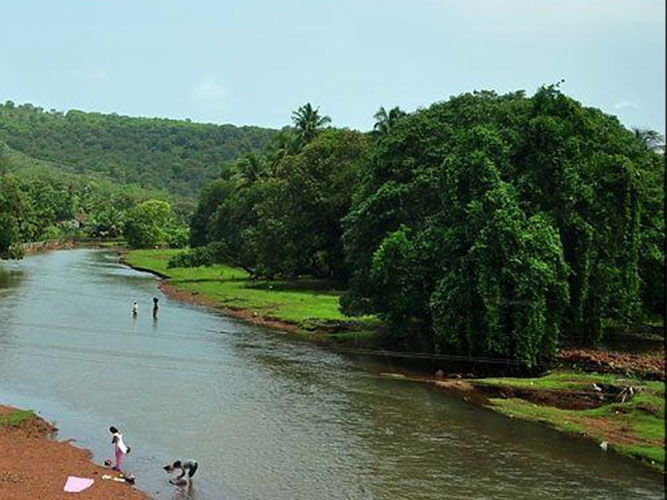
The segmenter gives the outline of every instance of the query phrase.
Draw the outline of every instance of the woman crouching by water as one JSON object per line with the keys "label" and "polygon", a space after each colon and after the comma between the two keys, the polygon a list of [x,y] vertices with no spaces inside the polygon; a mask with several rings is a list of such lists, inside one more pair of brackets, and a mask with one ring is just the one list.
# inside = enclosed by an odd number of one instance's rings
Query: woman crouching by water
{"label": "woman crouching by water", "polygon": [[175,479],[170,479],[170,483],[180,486],[192,484],[192,479],[198,468],[198,461],[190,459],[185,461],[177,460],[171,464],[164,466],[164,470],[168,472],[172,472],[178,469],[182,472]]}

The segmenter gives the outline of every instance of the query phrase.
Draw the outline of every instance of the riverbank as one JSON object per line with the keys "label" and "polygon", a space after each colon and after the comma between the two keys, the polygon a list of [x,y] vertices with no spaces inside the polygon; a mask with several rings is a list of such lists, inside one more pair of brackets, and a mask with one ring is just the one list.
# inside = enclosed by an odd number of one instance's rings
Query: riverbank
{"label": "riverbank", "polygon": [[88,247],[105,248],[111,250],[118,250],[123,249],[126,245],[126,240],[118,238],[81,238],[70,237],[64,238],[40,241],[28,242],[20,245],[20,249],[25,256],[33,255],[45,252],[82,247]]}
{"label": "riverbank", "polygon": [[[664,470],[665,405],[664,400],[664,350],[647,353],[617,353],[592,349],[562,349],[557,359],[564,368],[537,378],[440,379],[424,378],[423,380],[472,402],[514,418],[538,422],[560,431],[593,440],[609,451],[638,459],[653,469]],[[196,268],[167,268],[167,261],[179,251],[167,250],[135,250],[123,254],[123,261],[134,268],[151,272],[163,278],[160,288],[174,298],[220,309],[226,314],[254,323],[323,340],[359,338],[372,341],[377,339],[379,322],[369,317],[353,325],[338,310],[339,292],[329,289],[312,289],[313,283],[295,283],[289,291],[279,283],[253,282],[243,270],[222,265]],[[344,332],[336,334],[335,329]]]}
{"label": "riverbank", "polygon": [[483,405],[510,417],[541,423],[563,432],[584,437],[596,441],[604,450],[641,460],[647,466],[664,472],[665,462],[665,385],[663,381],[651,381],[614,374],[587,373],[568,370],[555,370],[542,377],[534,378],[489,378],[470,381]]}
{"label": "riverbank", "polygon": [[218,309],[225,314],[254,324],[288,332],[320,342],[344,342],[356,345],[372,345],[380,336],[380,321],[370,316],[351,319],[340,312],[338,302],[341,291],[335,289],[332,283],[321,280],[272,281],[254,280],[242,269],[221,265],[192,268],[168,268],[167,264],[170,258],[181,251],[161,249],[157,250],[134,250],[121,253],[121,261],[134,269],[150,272],[162,278],[160,285],[162,291],[173,298]]}
{"label": "riverbank", "polygon": [[108,469],[94,464],[91,460],[91,453],[66,442],[57,441],[50,438],[56,428],[30,411],[19,410],[8,406],[0,406],[0,483],[0,498],[16,500],[33,500],[62,498],[65,494],[63,489],[68,477],[72,476],[95,479],[93,485],[81,492],[76,494],[77,498],[91,500],[106,500],[110,498],[132,500],[147,500],[148,496],[125,483],[101,479],[105,475],[118,475]]}

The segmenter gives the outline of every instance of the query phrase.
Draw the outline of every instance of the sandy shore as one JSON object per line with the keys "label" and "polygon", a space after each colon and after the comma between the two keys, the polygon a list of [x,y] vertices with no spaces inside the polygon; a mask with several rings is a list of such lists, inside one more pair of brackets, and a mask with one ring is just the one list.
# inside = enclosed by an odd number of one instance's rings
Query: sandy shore
{"label": "sandy shore", "polygon": [[[102,476],[108,474],[119,475],[106,468],[95,464],[91,461],[91,453],[87,450],[76,447],[69,443],[53,440],[49,437],[55,429],[43,419],[38,417],[25,420],[16,426],[8,425],[0,425],[0,497],[4,500],[49,500],[70,497],[86,500],[106,500],[113,499],[136,500],[148,500],[149,496],[129,485],[110,480],[103,480]],[[96,480],[92,486],[80,493],[64,493],[63,488],[69,475]],[[16,409],[0,405],[0,419],[9,416]]]}

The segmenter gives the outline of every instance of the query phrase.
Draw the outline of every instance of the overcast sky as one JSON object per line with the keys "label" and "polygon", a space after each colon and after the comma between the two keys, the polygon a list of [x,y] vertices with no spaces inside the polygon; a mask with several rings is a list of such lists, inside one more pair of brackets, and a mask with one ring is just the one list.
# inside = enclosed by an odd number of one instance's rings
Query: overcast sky
{"label": "overcast sky", "polygon": [[48,109],[97,111],[142,116],[188,118],[197,121],[278,127],[289,123],[290,112],[307,101],[320,106],[336,126],[370,129],[376,108],[399,106],[410,111],[463,92],[484,88],[503,92],[524,89],[531,95],[538,86],[564,80],[563,91],[586,104],[619,116],[625,125],[665,130],[665,8],[663,0],[84,0],[1,0],[0,9],[0,101],[30,102]]}

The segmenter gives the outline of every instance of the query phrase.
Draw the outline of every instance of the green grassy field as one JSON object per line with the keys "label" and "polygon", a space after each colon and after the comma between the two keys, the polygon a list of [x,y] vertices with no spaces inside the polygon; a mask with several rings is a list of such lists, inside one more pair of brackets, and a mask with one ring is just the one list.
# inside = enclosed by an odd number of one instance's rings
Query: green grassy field
{"label": "green grassy field", "polygon": [[124,261],[134,267],[153,271],[169,278],[172,285],[181,290],[195,293],[205,298],[214,300],[220,306],[246,310],[255,315],[268,319],[275,320],[296,325],[305,332],[325,330],[334,326],[338,332],[336,335],[343,337],[351,331],[362,337],[370,337],[379,323],[374,317],[349,318],[340,312],[338,304],[340,292],[326,287],[326,283],[318,280],[306,280],[290,282],[253,280],[245,270],[224,265],[219,265],[191,268],[167,268],[168,260],[180,250],[133,250],[124,254]]}
{"label": "green grassy field", "polygon": [[505,378],[492,378],[476,381],[476,385],[491,386],[498,388],[522,388],[541,391],[590,391],[594,383],[607,388],[611,387],[620,388],[631,386],[638,392],[626,402],[614,401],[596,408],[580,410],[558,408],[551,406],[539,405],[525,399],[515,398],[491,398],[493,409],[509,416],[543,423],[565,432],[585,435],[599,442],[607,441],[610,448],[619,453],[641,459],[651,466],[660,470],[664,470],[665,456],[664,442],[665,436],[665,383],[660,381],[649,381],[612,374],[603,374],[562,371],[556,371],[543,377],[523,379]]}

